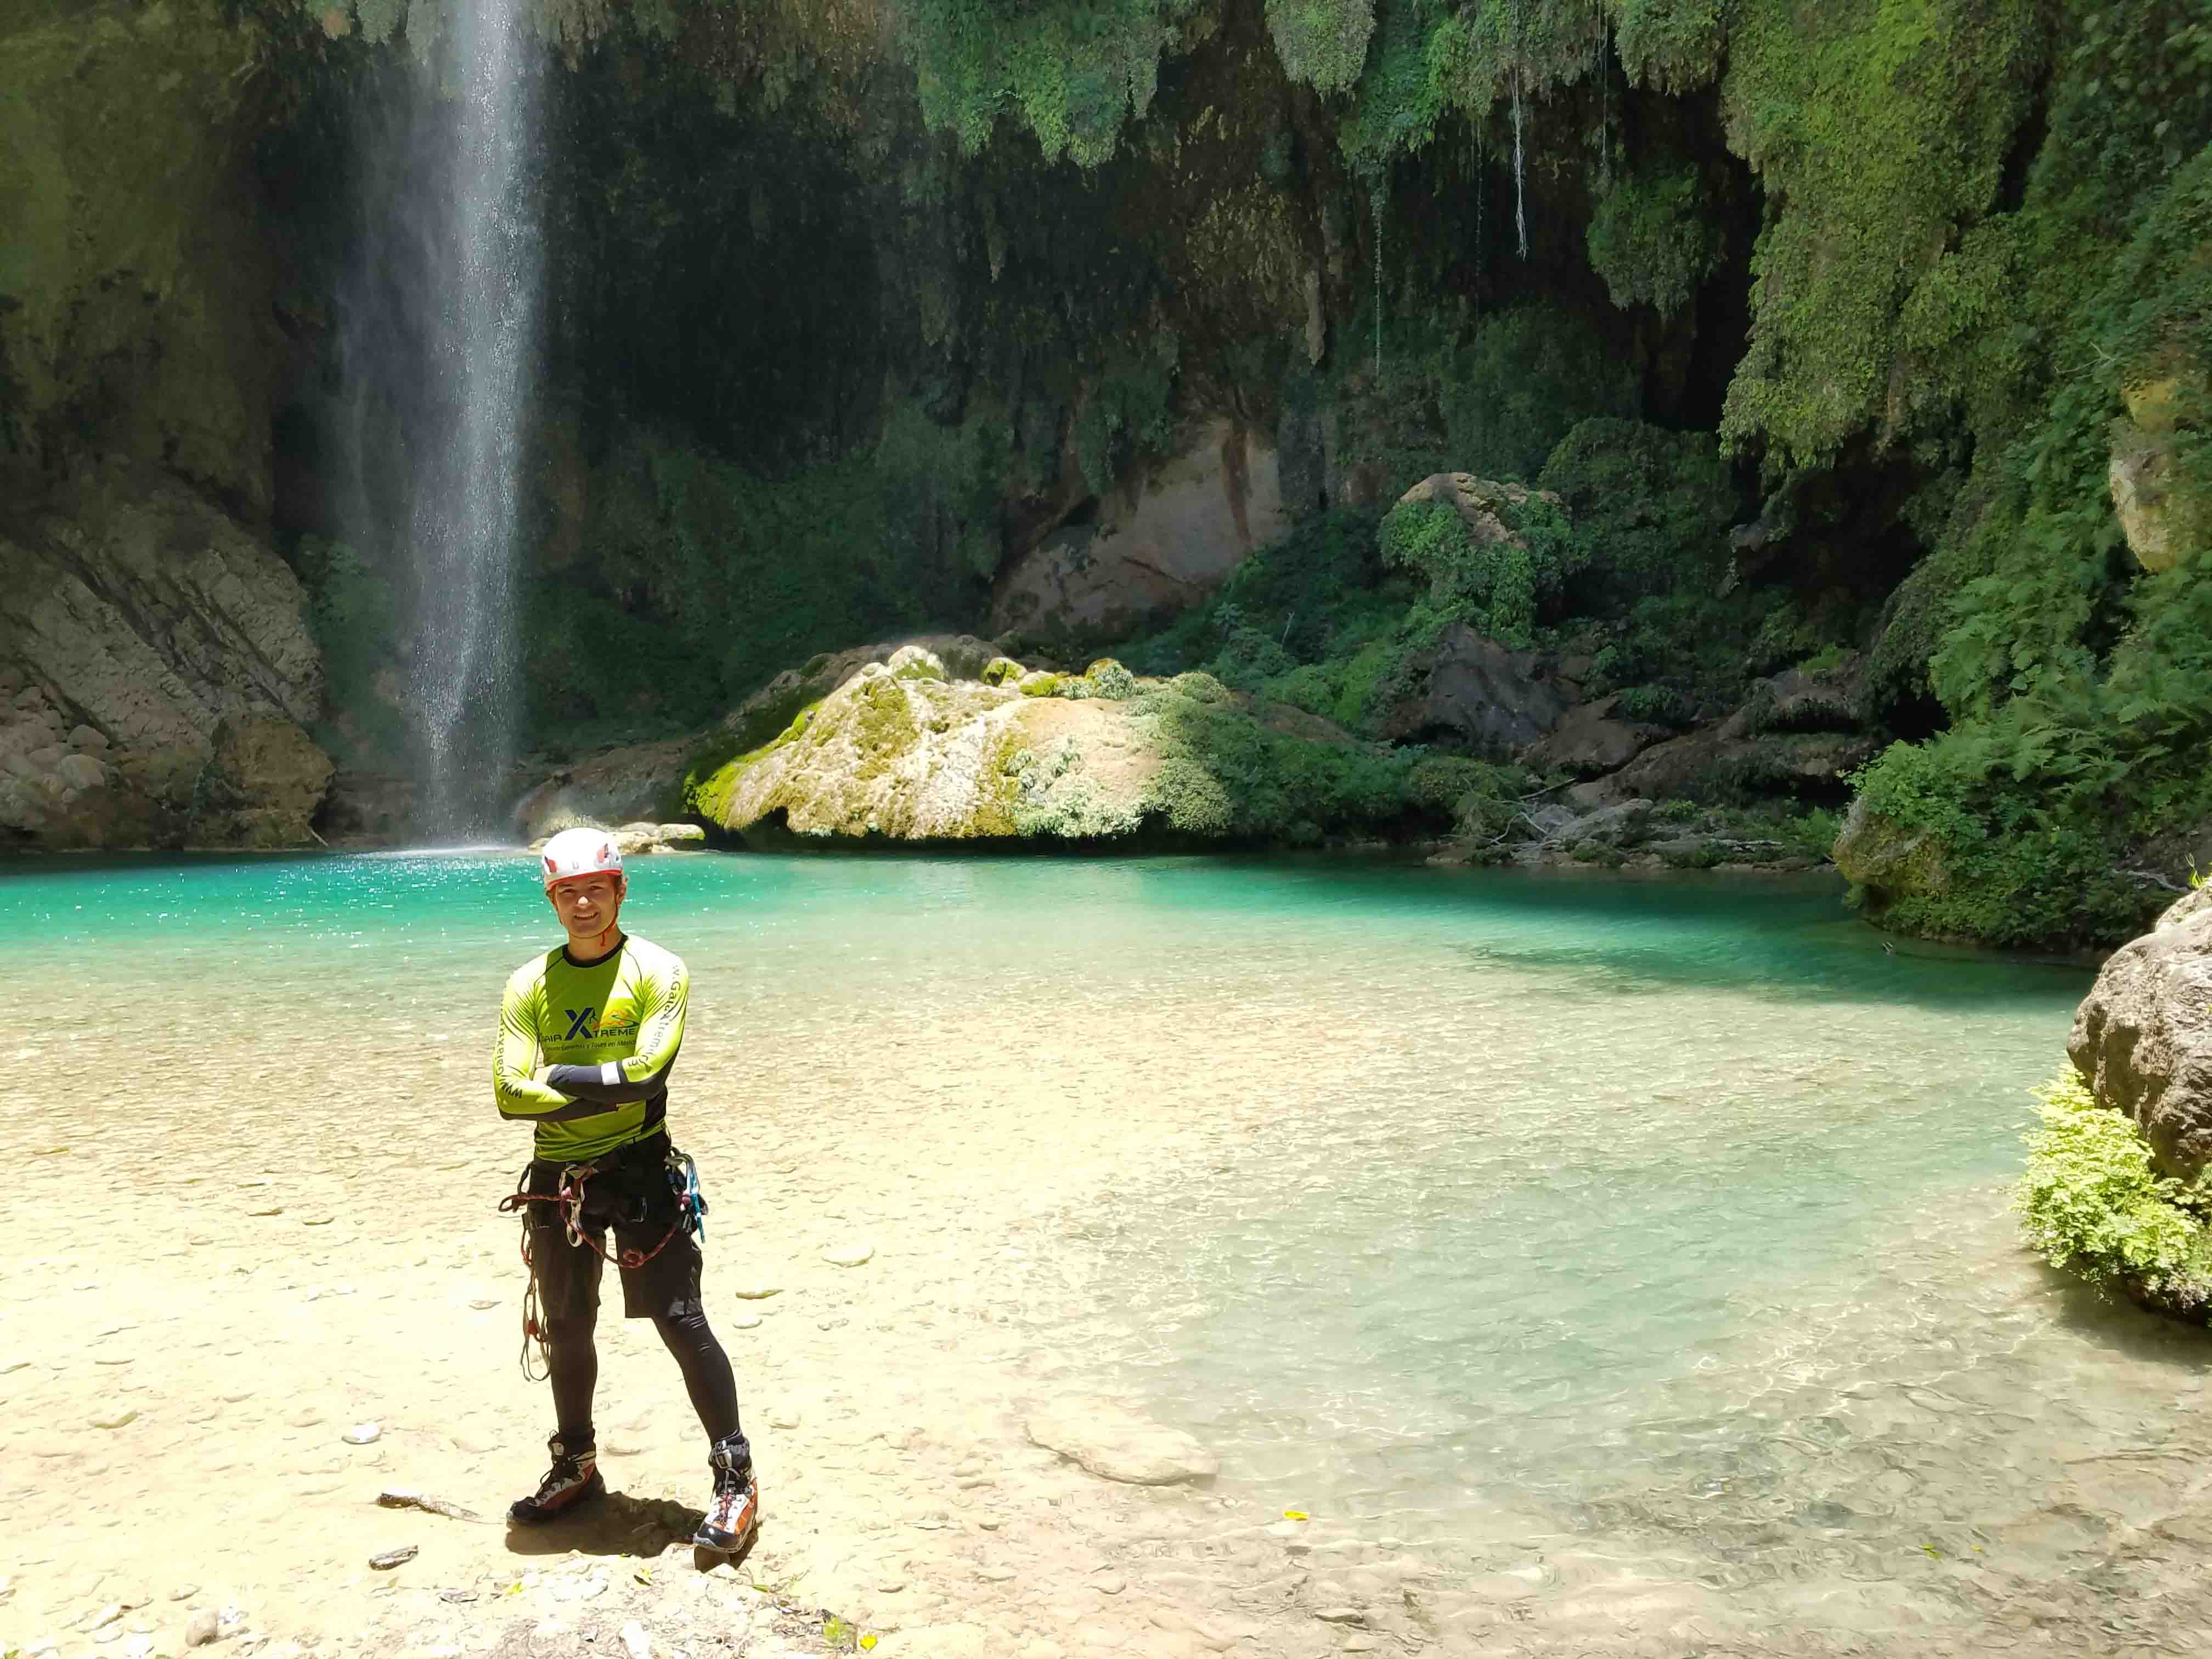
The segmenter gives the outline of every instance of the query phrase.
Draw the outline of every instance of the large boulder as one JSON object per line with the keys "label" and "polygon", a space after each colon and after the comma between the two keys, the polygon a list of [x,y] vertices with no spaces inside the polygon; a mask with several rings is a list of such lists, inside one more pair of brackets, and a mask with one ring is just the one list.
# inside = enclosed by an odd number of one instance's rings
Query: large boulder
{"label": "large boulder", "polygon": [[642,821],[673,818],[684,810],[681,780],[685,764],[700,746],[702,739],[696,735],[616,748],[559,769],[523,797],[514,810],[514,827],[526,842],[575,826],[611,827]]}
{"label": "large boulder", "polygon": [[2068,1044],[2069,1057],[2100,1104],[2123,1111],[2137,1124],[2163,1172],[2192,1181],[2212,1158],[2212,888],[2195,890],[2170,907],[2150,932],[2124,945],[2108,960],[2076,1013]]}
{"label": "large boulder", "polygon": [[1013,562],[1000,580],[993,601],[992,628],[1000,635],[1033,645],[1124,637],[1205,599],[1255,547],[1283,533],[1292,520],[1284,504],[1275,450],[1266,435],[1223,416],[1200,424],[1181,453],[1138,473],[1102,499],[1093,522],[1059,532]]}
{"label": "large boulder", "polygon": [[1722,726],[1721,735],[1732,739],[1769,732],[1855,732],[1867,725],[1867,656],[1856,651],[1838,653],[1800,665],[1756,684],[1744,704]]}
{"label": "large boulder", "polygon": [[1901,825],[1869,808],[1863,796],[1854,799],[1831,854],[1836,867],[1847,879],[1866,890],[1877,912],[1883,904],[1902,896],[1940,894],[1948,890],[1951,880],[1940,842],[1933,831]]}
{"label": "large boulder", "polygon": [[798,668],[784,670],[748,696],[720,723],[726,739],[740,751],[758,747],[782,731],[799,713],[840,688],[867,665],[885,663],[909,644],[926,651],[951,680],[979,680],[989,674],[994,663],[1003,661],[995,645],[966,635],[928,635],[894,642],[864,645],[815,655]]}
{"label": "large boulder", "polygon": [[275,848],[303,846],[317,839],[313,825],[334,770],[332,763],[294,720],[267,712],[247,712],[224,716],[213,735],[211,761],[201,780],[201,805],[190,833],[199,844],[228,848]]}
{"label": "large boulder", "polygon": [[1567,793],[1575,805],[1590,809],[1640,797],[1717,802],[1762,795],[1814,798],[1839,795],[1848,775],[1871,758],[1875,746],[1872,738],[1853,732],[1776,732],[1731,737],[1724,725],[1684,734],[1647,750],[1620,771],[1576,787]]}
{"label": "large boulder", "polygon": [[1400,741],[1443,734],[1474,746],[1498,750],[1518,750],[1549,735],[1561,723],[1572,701],[1570,692],[1534,653],[1515,651],[1457,623],[1410,664],[1412,690],[1386,712],[1383,735]]}
{"label": "large boulder", "polygon": [[1621,717],[1618,693],[1571,708],[1551,733],[1533,744],[1522,756],[1522,763],[1543,770],[1563,769],[1585,778],[1600,775],[1622,768],[1645,750],[1669,737],[1668,728]]}
{"label": "large boulder", "polygon": [[1391,754],[1305,712],[1238,696],[1203,673],[1143,680],[1111,659],[1095,663],[1081,676],[1030,672],[1002,659],[985,681],[953,678],[933,653],[909,646],[883,663],[869,663],[758,748],[690,772],[690,805],[704,820],[750,840],[866,838],[925,842],[1085,842],[1159,832],[1189,840],[1311,840],[1329,834],[1443,823],[1468,783],[1468,763]]}
{"label": "large boulder", "polygon": [[1114,700],[1028,695],[1016,686],[951,679],[933,653],[908,647],[886,663],[866,662],[851,678],[799,714],[774,741],[716,769],[694,789],[694,805],[713,822],[738,833],[781,830],[800,836],[944,841],[1042,836],[1079,839],[1128,834],[1139,826],[1159,758],[1139,739],[1130,713]]}
{"label": "large boulder", "polygon": [[89,470],[34,505],[0,514],[0,832],[42,846],[304,845],[330,769],[304,730],[318,715],[324,690],[319,653],[304,617],[304,592],[291,570],[261,541],[192,490],[162,474],[118,466]]}

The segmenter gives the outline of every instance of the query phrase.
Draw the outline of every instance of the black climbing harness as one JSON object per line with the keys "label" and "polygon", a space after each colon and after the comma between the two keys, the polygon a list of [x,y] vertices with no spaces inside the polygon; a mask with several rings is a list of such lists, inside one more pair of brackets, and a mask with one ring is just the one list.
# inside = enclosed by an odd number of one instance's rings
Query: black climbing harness
{"label": "black climbing harness", "polygon": [[[499,1202],[500,1212],[517,1213],[521,1218],[520,1249],[526,1275],[520,1361],[524,1377],[535,1383],[549,1377],[550,1361],[545,1322],[542,1316],[532,1251],[534,1230],[529,1206],[533,1204],[554,1204],[569,1247],[587,1244],[604,1260],[624,1269],[639,1269],[656,1258],[681,1231],[703,1244],[708,1205],[692,1157],[671,1147],[664,1160],[664,1171],[676,1200],[677,1212],[667,1231],[649,1251],[627,1247],[611,1255],[585,1225],[583,1213],[587,1182],[600,1172],[596,1164],[572,1164],[562,1167],[556,1191],[546,1194],[528,1191],[532,1164],[525,1164],[514,1191]],[[632,1200],[638,1220],[647,1211],[641,1198]],[[533,1370],[532,1346],[544,1370]]]}

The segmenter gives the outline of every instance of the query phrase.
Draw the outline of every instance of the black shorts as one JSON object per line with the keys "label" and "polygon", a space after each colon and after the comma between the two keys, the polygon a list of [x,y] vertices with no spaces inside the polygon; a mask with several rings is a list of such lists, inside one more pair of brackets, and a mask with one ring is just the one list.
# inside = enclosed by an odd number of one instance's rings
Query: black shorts
{"label": "black shorts", "polygon": [[[665,1169],[670,1141],[660,1133],[601,1157],[586,1183],[580,1219],[586,1240],[572,1244],[567,1236],[561,1205],[533,1202],[524,1206],[531,1234],[532,1262],[543,1317],[550,1320],[586,1316],[598,1310],[603,1259],[592,1241],[618,1258],[631,1249],[653,1257],[639,1267],[620,1266],[625,1317],[680,1317],[701,1311],[702,1253],[697,1240],[681,1225],[679,1205]],[[526,1173],[524,1191],[550,1197],[559,1193],[564,1164],[533,1159]]]}

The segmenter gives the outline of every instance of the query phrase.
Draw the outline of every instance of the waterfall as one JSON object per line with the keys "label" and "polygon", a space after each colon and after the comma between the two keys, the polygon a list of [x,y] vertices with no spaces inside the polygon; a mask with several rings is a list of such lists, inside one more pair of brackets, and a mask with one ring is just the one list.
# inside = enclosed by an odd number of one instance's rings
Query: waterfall
{"label": "waterfall", "polygon": [[422,240],[430,265],[427,310],[428,428],[409,444],[414,467],[410,526],[416,576],[412,699],[420,710],[422,790],[416,815],[419,830],[441,840],[496,829],[519,722],[515,567],[523,409],[528,392],[541,270],[531,162],[535,125],[534,76],[519,0],[471,0],[447,9],[436,63],[447,96],[418,103],[424,119],[438,124]]}

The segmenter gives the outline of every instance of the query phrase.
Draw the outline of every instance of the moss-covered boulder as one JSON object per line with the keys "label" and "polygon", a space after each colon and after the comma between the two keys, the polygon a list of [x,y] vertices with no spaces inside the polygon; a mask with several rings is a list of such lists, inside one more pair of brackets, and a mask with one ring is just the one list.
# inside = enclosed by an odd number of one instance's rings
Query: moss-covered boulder
{"label": "moss-covered boulder", "polygon": [[934,664],[939,676],[956,680],[981,679],[990,685],[1008,683],[1023,676],[1023,665],[998,653],[991,645],[969,635],[927,635],[906,641],[866,645],[817,653],[799,667],[781,671],[722,720],[720,742],[725,752],[757,750],[784,730],[798,714],[849,681],[867,664],[890,664],[903,651],[918,650]]}
{"label": "moss-covered boulder", "polygon": [[861,665],[850,679],[802,710],[771,740],[728,760],[696,764],[686,782],[690,807],[707,821],[749,839],[784,836],[931,842],[1085,842],[1153,834],[1194,840],[1306,842],[1334,835],[1443,828],[1477,764],[1398,753],[1354,740],[1340,729],[1302,712],[1238,696],[1202,673],[1147,680],[1108,659],[1043,687],[1014,665],[992,682],[948,678],[929,652]]}
{"label": "moss-covered boulder", "polygon": [[1880,922],[1883,910],[1901,899],[1939,896],[1948,890],[1952,879],[1940,838],[1931,829],[1900,824],[1871,808],[1863,796],[1854,799],[1832,854],[1838,871],[1859,890],[1869,918]]}

